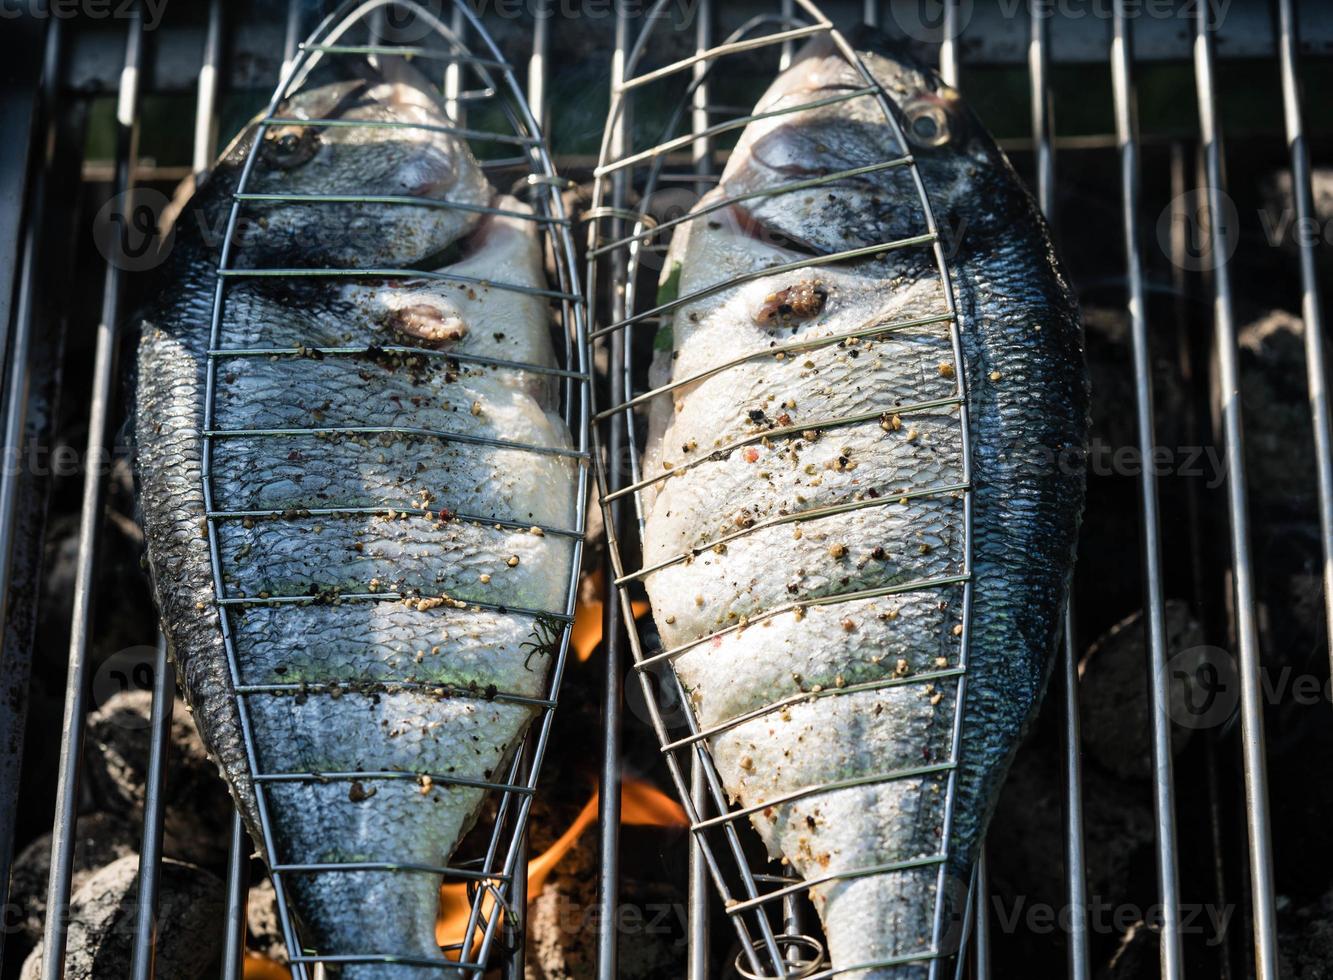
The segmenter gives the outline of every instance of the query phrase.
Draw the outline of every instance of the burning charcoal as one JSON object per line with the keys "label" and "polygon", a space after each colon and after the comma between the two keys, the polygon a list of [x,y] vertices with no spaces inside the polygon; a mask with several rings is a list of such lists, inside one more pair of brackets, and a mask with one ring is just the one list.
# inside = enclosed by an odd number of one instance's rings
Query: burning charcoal
{"label": "burning charcoal", "polygon": [[249,889],[246,913],[251,949],[282,964],[287,964],[287,953],[276,903],[276,894],[270,879],[266,878]]}
{"label": "burning charcoal", "polygon": [[[1063,864],[1051,858],[1050,842],[1063,836],[1063,779],[1056,746],[1033,740],[1018,755],[1001,797],[988,837],[989,868],[995,892],[1003,900],[1022,895],[1025,907],[1043,905],[1059,909],[1067,905]],[[1088,766],[1084,773],[1084,828],[1088,898],[1118,903],[1127,900],[1137,859],[1152,842],[1154,825],[1150,799],[1141,791]]]}
{"label": "burning charcoal", "polygon": [[[1091,466],[1094,476],[1114,475],[1128,448],[1138,446],[1134,409],[1133,373],[1130,369],[1130,323],[1127,311],[1122,308],[1084,306],[1082,312],[1085,329],[1091,385],[1096,394],[1091,405]],[[1157,445],[1175,447],[1188,442],[1184,435],[1185,398],[1170,357],[1173,350],[1168,343],[1153,349],[1153,393]]]}
{"label": "burning charcoal", "polygon": [[[530,841],[534,858],[529,865],[529,904],[527,980],[591,980],[596,975],[597,841],[591,830],[597,812],[595,795],[579,810],[575,801],[537,797]],[[626,980],[673,980],[683,974],[682,926],[678,913],[684,906],[684,894],[659,864],[664,848],[679,848],[683,859],[685,816],[679,805],[643,779],[627,777],[622,787],[623,861],[618,928],[621,937],[619,975]],[[648,835],[650,847],[634,847],[635,835]]]}
{"label": "burning charcoal", "polygon": [[[1124,779],[1151,779],[1151,717],[1147,691],[1147,660],[1142,613],[1136,613],[1116,625],[1093,644],[1080,663],[1080,706],[1084,749],[1088,757],[1109,772]],[[1171,715],[1176,720],[1190,719],[1188,679],[1195,675],[1196,658],[1202,655],[1203,634],[1183,601],[1171,600],[1165,606],[1167,653],[1171,678]],[[1190,729],[1178,726],[1173,729],[1173,748],[1177,754],[1189,739]]]}
{"label": "burning charcoal", "polygon": [[[108,517],[101,541],[101,572],[93,582],[99,607],[118,610],[119,615],[108,616],[95,632],[89,659],[96,667],[120,650],[142,642],[146,630],[154,627],[156,617],[140,563],[143,547],[142,533],[132,519],[109,507]],[[76,512],[54,515],[48,528],[43,569],[42,600],[39,613],[45,630],[67,630],[71,613],[79,543],[79,516]],[[60,658],[53,658],[49,667],[39,660],[34,669],[39,682],[63,689],[63,678],[56,667]],[[132,494],[119,485],[129,471],[118,463],[114,469],[117,482],[116,494],[127,501],[132,499]],[[51,455],[52,459],[63,458],[60,454],[72,451],[70,446],[58,445]],[[59,471],[59,464],[51,463],[53,470]]]}
{"label": "burning charcoal", "polygon": [[[64,980],[97,980],[128,975],[130,969],[134,937],[138,875],[138,856],[127,856],[114,861],[89,878],[72,898]],[[219,878],[195,866],[167,859],[162,862],[157,923],[156,975],[174,980],[191,980],[202,975],[220,956],[222,936],[217,924],[223,919],[224,887]],[[40,944],[25,963],[19,980],[41,980]]]}
{"label": "burning charcoal", "polygon": [[[140,829],[120,816],[106,813],[94,813],[79,817],[76,825],[72,891],[76,891],[99,869],[120,858],[136,853],[140,842]],[[36,943],[41,938],[45,914],[52,835],[46,834],[34,840],[18,854],[14,862],[11,880],[11,899],[14,909],[7,923]]]}
{"label": "burning charcoal", "polygon": [[[595,923],[592,916],[596,908],[597,880],[597,843],[594,833],[582,833],[547,877],[543,889],[529,902],[526,968],[526,980],[591,980],[596,974]],[[531,850],[539,855],[553,844],[561,826],[568,826],[576,811],[552,807],[553,812],[545,815],[534,814]]]}
{"label": "burning charcoal", "polygon": [[1299,250],[1302,235],[1314,235],[1315,255],[1324,261],[1327,249],[1317,247],[1322,241],[1322,234],[1333,220],[1333,167],[1317,166],[1312,169],[1311,178],[1316,229],[1302,229],[1296,224],[1293,202],[1292,171],[1285,169],[1271,173],[1262,181],[1261,190],[1263,209],[1261,220],[1270,242],[1292,252]]}
{"label": "burning charcoal", "polygon": [[1314,496],[1316,485],[1310,409],[1307,397],[1305,352],[1302,320],[1282,310],[1274,310],[1245,326],[1239,334],[1243,407],[1246,425],[1245,458],[1250,484],[1263,490],[1252,495],[1252,506],[1267,513],[1306,517],[1315,514]]}
{"label": "burning charcoal", "polygon": [[[187,708],[177,699],[174,709],[165,785],[164,847],[168,854],[204,865],[218,865],[225,861],[230,837],[231,803],[213,762],[208,758]],[[149,753],[151,696],[148,691],[126,691],[114,695],[88,719],[89,752],[88,757],[89,777],[95,797],[104,809],[141,820]]]}
{"label": "burning charcoal", "polygon": [[1281,960],[1280,976],[1325,980],[1333,975],[1333,918],[1333,891],[1314,903],[1291,910],[1282,910],[1280,914],[1279,945]]}

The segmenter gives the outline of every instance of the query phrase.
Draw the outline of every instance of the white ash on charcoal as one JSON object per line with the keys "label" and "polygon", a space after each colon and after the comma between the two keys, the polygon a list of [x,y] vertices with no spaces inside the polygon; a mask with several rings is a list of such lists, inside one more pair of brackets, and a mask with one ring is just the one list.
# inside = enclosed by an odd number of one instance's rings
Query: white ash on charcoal
{"label": "white ash on charcoal", "polygon": [[[165,778],[164,847],[166,854],[207,866],[216,866],[226,862],[233,808],[213,762],[207,756],[190,713],[180,699],[175,700]],[[92,792],[100,807],[141,822],[150,748],[151,693],[147,691],[124,691],[114,695],[88,718],[87,776]]]}
{"label": "white ash on charcoal", "polygon": [[276,894],[271,880],[266,877],[249,889],[246,910],[249,949],[282,964],[287,964],[287,953],[276,903]]}
{"label": "white ash on charcoal", "polygon": [[1327,262],[1330,226],[1333,221],[1333,168],[1315,166],[1311,172],[1311,181],[1316,227],[1303,227],[1297,222],[1293,201],[1293,181],[1290,169],[1275,170],[1262,180],[1260,189],[1263,211],[1260,217],[1267,242],[1280,247],[1290,253],[1298,252],[1303,240],[1311,243],[1321,262]]}
{"label": "white ash on charcoal", "polygon": [[1144,922],[1136,922],[1123,934],[1119,945],[1109,962],[1095,973],[1096,980],[1140,980],[1158,975],[1160,951],[1159,933]]}
{"label": "white ash on charcoal", "polygon": [[[594,827],[590,825],[547,878],[541,891],[529,901],[526,969],[526,980],[594,980],[596,973],[598,844]],[[675,880],[648,880],[630,871],[621,877],[617,928],[620,938],[617,975],[625,980],[677,980],[684,972],[683,928],[678,917],[686,899]],[[553,841],[562,823],[534,830],[532,853],[538,854]],[[634,836],[637,831],[622,827],[622,859],[632,863],[635,857]]]}
{"label": "white ash on charcoal", "polygon": [[[526,980],[592,980],[596,971],[596,942],[593,915],[597,907],[597,845],[595,835],[589,827],[578,839],[548,876],[540,893],[530,897],[528,908],[528,928],[525,973]],[[577,818],[581,804],[573,799],[562,801],[547,799],[548,795],[536,797],[530,824],[530,855],[545,853]]]}
{"label": "white ash on charcoal", "polygon": [[[97,980],[126,976],[130,970],[137,910],[138,857],[128,856],[116,860],[88,878],[71,899],[64,980]],[[198,867],[166,858],[161,865],[157,922],[156,975],[173,980],[193,980],[214,969],[221,952],[222,936],[219,927],[224,911],[224,886],[219,878]],[[25,963],[19,980],[42,980],[40,943]]]}
{"label": "white ash on charcoal", "polygon": [[[136,854],[140,843],[140,827],[117,814],[97,812],[79,816],[76,823],[71,891],[77,891],[99,870],[121,858]],[[10,881],[10,898],[12,909],[6,924],[34,944],[41,939],[45,917],[52,836],[48,833],[31,841],[15,858]]]}
{"label": "white ash on charcoal", "polygon": [[[1115,776],[1131,780],[1151,780],[1151,708],[1148,698],[1148,661],[1142,612],[1136,612],[1111,628],[1090,647],[1079,663],[1079,698],[1084,752],[1088,758]],[[1201,706],[1193,701],[1190,681],[1208,656],[1201,627],[1191,616],[1186,602],[1168,599],[1164,609],[1170,681],[1170,713],[1177,722],[1190,720]],[[1181,753],[1193,730],[1178,723],[1172,728],[1173,753]]]}

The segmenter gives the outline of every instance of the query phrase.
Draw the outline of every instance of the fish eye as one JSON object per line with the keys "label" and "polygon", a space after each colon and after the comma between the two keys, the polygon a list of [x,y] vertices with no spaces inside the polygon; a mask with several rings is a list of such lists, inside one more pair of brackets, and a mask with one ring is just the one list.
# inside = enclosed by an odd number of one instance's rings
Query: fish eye
{"label": "fish eye", "polygon": [[909,141],[918,146],[930,148],[942,146],[950,141],[951,135],[948,114],[942,105],[935,101],[917,100],[904,106],[904,113],[907,121],[906,134]]}
{"label": "fish eye", "polygon": [[274,166],[284,169],[291,169],[301,165],[310,160],[318,149],[319,139],[318,134],[310,127],[288,127],[272,132],[265,141],[264,149],[265,157]]}

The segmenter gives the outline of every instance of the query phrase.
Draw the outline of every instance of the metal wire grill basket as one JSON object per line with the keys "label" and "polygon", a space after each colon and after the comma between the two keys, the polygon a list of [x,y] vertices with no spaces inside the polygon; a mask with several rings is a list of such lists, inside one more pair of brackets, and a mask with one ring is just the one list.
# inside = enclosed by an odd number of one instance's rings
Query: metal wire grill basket
{"label": "metal wire grill basket", "polygon": [[[648,66],[651,39],[667,0],[661,0],[644,17],[645,28],[613,69],[611,107],[595,174],[588,255],[591,339],[610,341],[610,404],[594,412],[599,480],[612,568],[640,684],[673,781],[686,804],[698,860],[711,878],[741,942],[736,967],[741,976],[822,978],[927,961],[934,977],[965,936],[964,897],[949,894],[946,864],[951,857],[952,815],[967,670],[971,599],[972,499],[968,414],[961,336],[945,249],[921,175],[905,138],[899,110],[839,31],[812,2],[797,0],[798,10],[755,16],[716,46],[701,40],[696,54],[662,66]],[[647,576],[669,565],[687,561],[760,529],[899,502],[900,497],[867,498],[782,514],[721,535],[663,562],[643,566],[637,558],[645,516],[643,491],[709,460],[722,459],[750,445],[843,426],[936,409],[951,411],[960,431],[959,481],[904,490],[905,497],[957,497],[962,516],[961,562],[948,574],[792,602],[669,649],[657,649],[634,624],[633,605]],[[789,696],[716,724],[703,727],[671,663],[690,649],[773,616],[817,605],[948,589],[961,593],[961,624],[955,653],[944,668]],[[640,466],[640,409],[680,388],[722,374],[738,365],[883,336],[896,331],[932,327],[946,332],[952,352],[953,392],[947,397],[913,405],[887,404],[871,413],[784,424],[692,455],[665,471],[646,475]],[[883,321],[848,332],[778,343],[644,391],[631,333],[670,323],[672,313],[690,303],[760,278],[881,254],[896,249],[926,249],[940,283],[940,308],[910,320]],[[752,805],[730,806],[709,745],[714,736],[804,700],[898,686],[934,685],[954,693],[950,757],[940,762],[814,785]],[[641,296],[641,273],[666,249],[669,233],[732,204],[762,195],[799,193],[889,167],[909,171],[925,223],[917,235],[747,272],[659,303]],[[830,791],[937,774],[944,779],[945,798],[938,853],[801,880],[774,873],[743,843],[741,823],[764,809]],[[659,189],[678,181],[704,188],[716,184],[714,144],[752,121],[854,99],[873,99],[902,152],[892,159],[713,201],[662,221],[654,216]],[[938,869],[930,944],[892,957],[831,967],[820,940],[803,928],[803,896],[813,887],[846,879],[922,868]],[[757,112],[729,106],[720,91],[729,59],[765,51],[780,68],[789,62],[795,42],[826,36],[863,82],[848,92]],[[665,126],[641,147],[634,136],[634,102],[662,98],[659,87],[674,84],[675,109]],[[605,313],[597,309],[598,281],[609,277],[610,307]],[[625,500],[634,500],[638,535],[620,519]],[[686,708],[672,713],[670,701]]]}
{"label": "metal wire grill basket", "polygon": [[[486,970],[494,947],[503,942],[521,965],[525,886],[525,829],[563,675],[576,596],[585,514],[589,407],[584,308],[568,221],[548,149],[513,71],[467,4],[456,4],[451,23],[419,4],[397,0],[350,0],[321,22],[289,62],[257,127],[231,205],[217,269],[206,374],[202,474],[213,579],[249,769],[254,780],[264,856],[274,884],[281,927],[295,975],[304,978],[317,963],[401,963],[478,975]],[[540,527],[544,534],[570,539],[568,581],[561,610],[521,609],[468,600],[467,607],[530,617],[545,652],[553,655],[545,693],[537,698],[501,691],[494,698],[537,709],[522,744],[497,780],[478,781],[437,772],[264,772],[257,758],[249,707],[253,700],[307,690],[331,690],[339,685],[251,683],[238,667],[233,611],[256,605],[288,606],[315,601],[314,597],[235,595],[229,589],[218,527],[228,521],[292,520],[291,511],[224,510],[214,503],[212,452],[222,439],[328,435],[418,436],[526,453],[555,454],[576,461],[575,527]],[[560,368],[422,347],[390,346],[390,353],[550,376],[560,387],[563,418],[575,440],[572,449],[553,448],[456,432],[392,426],[238,430],[219,427],[215,413],[219,361],[241,358],[293,359],[309,355],[313,349],[239,346],[229,340],[224,311],[229,289],[240,280],[313,278],[348,280],[439,279],[471,287],[521,291],[547,299],[564,340]],[[528,197],[532,212],[386,195],[250,193],[248,184],[267,128],[337,126],[424,127],[417,122],[284,118],[279,109],[322,59],[402,56],[438,69],[449,125],[438,127],[473,144],[489,179]],[[240,265],[237,229],[244,212],[276,202],[323,208],[342,204],[455,208],[531,221],[538,226],[557,274],[553,289],[405,268],[271,268]],[[489,822],[479,854],[460,853],[441,866],[361,861],[301,863],[280,851],[270,821],[267,797],[272,784],[298,782],[418,780],[428,776],[434,785],[476,787],[499,797]],[[292,875],[333,875],[361,870],[433,876],[466,886],[470,909],[464,934],[437,960],[412,959],[390,950],[320,951],[303,946],[290,902],[288,880]],[[349,506],[332,500],[327,506],[301,515],[430,515],[429,509]],[[47,926],[47,975],[59,975],[64,938],[53,915]],[[531,520],[459,513],[450,518],[482,525],[529,529]],[[374,590],[341,594],[339,602],[377,603],[408,598],[400,593]],[[322,358],[356,357],[364,348],[320,347],[313,354]],[[467,126],[468,115],[485,118],[493,128]],[[232,865],[245,860],[245,848],[233,848]],[[419,683],[451,697],[469,694]],[[498,145],[508,156],[483,152]]]}

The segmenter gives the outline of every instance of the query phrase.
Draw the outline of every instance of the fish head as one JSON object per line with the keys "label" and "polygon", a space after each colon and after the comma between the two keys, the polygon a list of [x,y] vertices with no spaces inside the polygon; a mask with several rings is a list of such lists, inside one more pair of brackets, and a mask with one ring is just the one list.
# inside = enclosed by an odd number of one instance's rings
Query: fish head
{"label": "fish head", "polygon": [[[480,217],[476,207],[488,205],[494,193],[466,142],[457,135],[439,103],[425,86],[399,81],[372,79],[334,82],[297,91],[278,106],[271,122],[256,121],[225,156],[235,183],[253,140],[260,142],[243,189],[246,194],[280,196],[243,202],[238,235],[246,260],[346,267],[413,265],[439,255],[474,228]],[[337,201],[299,200],[313,195],[333,195]],[[394,202],[361,198],[395,198]]]}
{"label": "fish head", "polygon": [[[721,184],[729,195],[751,195],[739,205],[767,240],[815,255],[918,239],[931,228],[915,179],[919,175],[947,252],[956,246],[959,230],[980,240],[1004,226],[999,218],[1009,206],[1011,186],[1024,194],[1007,161],[962,97],[902,46],[869,31],[852,36],[861,65],[851,62],[826,34],[808,43],[760,100],[724,172]],[[928,250],[907,248],[888,250],[872,261],[900,273],[930,262]]]}

